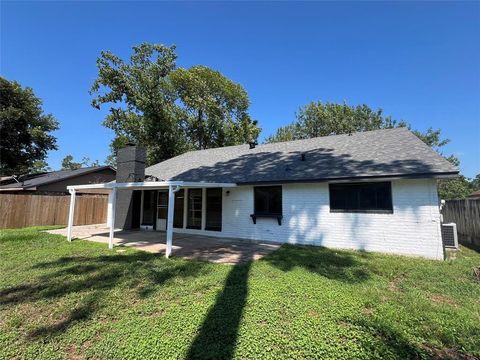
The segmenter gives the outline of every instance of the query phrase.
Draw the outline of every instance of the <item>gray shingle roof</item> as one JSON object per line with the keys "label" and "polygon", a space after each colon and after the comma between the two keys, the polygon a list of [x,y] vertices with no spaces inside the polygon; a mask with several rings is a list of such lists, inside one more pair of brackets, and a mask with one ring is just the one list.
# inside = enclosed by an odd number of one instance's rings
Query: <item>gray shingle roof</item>
{"label": "gray shingle roof", "polygon": [[[155,176],[163,180],[199,181],[214,182],[229,182],[241,184],[262,182],[321,181],[332,179],[342,179],[376,177],[429,177],[441,175],[455,175],[459,170],[426,145],[406,128],[396,128],[357,133],[350,135],[339,135],[261,145],[249,150],[249,145],[243,145],[189,152],[147,168],[145,174]],[[305,161],[301,160],[301,154],[305,154]]]}
{"label": "gray shingle roof", "polygon": [[90,173],[91,172],[99,171],[108,168],[112,168],[109,166],[101,166],[99,167],[88,167],[71,170],[64,170],[56,171],[34,175],[29,175],[17,178],[20,182],[13,181],[6,185],[1,185],[0,190],[15,189],[26,189],[48,184],[78,176]]}

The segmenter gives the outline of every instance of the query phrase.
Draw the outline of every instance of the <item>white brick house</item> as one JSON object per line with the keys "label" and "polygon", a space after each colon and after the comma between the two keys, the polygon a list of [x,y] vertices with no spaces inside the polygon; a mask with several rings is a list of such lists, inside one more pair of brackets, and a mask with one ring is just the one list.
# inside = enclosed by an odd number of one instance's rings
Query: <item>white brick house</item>
{"label": "white brick house", "polygon": [[327,183],[317,184],[282,184],[282,202],[283,214],[282,225],[279,226],[276,218],[266,218],[259,220],[254,224],[250,216],[254,211],[254,195],[253,186],[240,186],[223,191],[223,211],[221,231],[213,231],[189,229],[185,225],[181,228],[174,228],[174,231],[215,236],[260,240],[296,244],[318,245],[333,248],[352,249],[419,256],[435,259],[443,259],[443,250],[440,229],[440,218],[436,186],[436,181],[432,179],[423,179],[419,180],[392,180],[393,213],[384,214],[370,213],[331,213],[329,206],[329,188]]}
{"label": "white brick house", "polygon": [[434,259],[444,259],[440,227],[439,202],[436,185],[437,179],[456,176],[459,171],[405,128],[400,128],[318,138],[255,146],[243,145],[190,152],[147,168],[143,173],[144,151],[133,146],[118,153],[117,183],[104,186],[125,190],[118,193],[118,203],[112,202],[112,206],[116,209],[115,226],[126,229],[133,228],[165,231],[171,235],[172,231],[215,236],[296,244],[302,244],[419,256]]}

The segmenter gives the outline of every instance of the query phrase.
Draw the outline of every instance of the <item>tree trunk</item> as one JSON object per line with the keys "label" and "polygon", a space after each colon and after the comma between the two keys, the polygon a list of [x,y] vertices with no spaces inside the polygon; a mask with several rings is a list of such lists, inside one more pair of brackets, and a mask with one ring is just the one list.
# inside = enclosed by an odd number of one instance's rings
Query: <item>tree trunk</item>
{"label": "tree trunk", "polygon": [[198,115],[198,135],[199,149],[204,149],[204,145],[203,136],[204,138],[203,120],[202,121],[203,114],[202,110],[199,110]]}

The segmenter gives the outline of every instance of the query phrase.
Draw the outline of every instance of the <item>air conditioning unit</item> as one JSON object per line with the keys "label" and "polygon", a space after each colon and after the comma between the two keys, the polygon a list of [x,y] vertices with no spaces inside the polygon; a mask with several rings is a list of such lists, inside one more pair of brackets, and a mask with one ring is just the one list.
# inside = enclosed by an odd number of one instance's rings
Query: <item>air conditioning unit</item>
{"label": "air conditioning unit", "polygon": [[455,223],[445,223],[447,224],[442,224],[441,228],[443,244],[445,248],[451,248],[458,249],[458,243],[457,228]]}

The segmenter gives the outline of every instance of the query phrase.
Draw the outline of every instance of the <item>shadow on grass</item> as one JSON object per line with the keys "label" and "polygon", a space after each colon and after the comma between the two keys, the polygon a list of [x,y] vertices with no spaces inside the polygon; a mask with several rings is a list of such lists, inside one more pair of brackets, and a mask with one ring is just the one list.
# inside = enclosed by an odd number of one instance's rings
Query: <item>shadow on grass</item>
{"label": "shadow on grass", "polygon": [[344,252],[316,246],[282,245],[282,247],[261,260],[267,262],[283,271],[289,271],[295,268],[299,267],[327,278],[349,283],[361,282],[367,280],[370,276],[370,271],[367,265],[361,259],[365,260],[369,258],[369,254],[365,252],[359,252],[357,256]]}
{"label": "shadow on grass", "polygon": [[15,287],[5,288],[0,291],[0,304],[4,306],[59,298],[73,294],[85,293],[78,305],[69,312],[61,321],[51,325],[39,327],[28,334],[29,338],[36,338],[54,335],[70,327],[73,323],[90,319],[102,306],[102,299],[105,292],[116,287],[128,289],[132,288],[136,289],[138,297],[147,297],[154,293],[167,283],[175,278],[185,278],[203,275],[209,270],[207,263],[195,261],[167,260],[157,254],[138,252],[133,254],[83,257],[84,256],[62,257],[54,261],[37,264],[32,268],[37,269],[52,270],[46,274],[37,277],[35,281]]}
{"label": "shadow on grass", "polygon": [[480,245],[477,245],[473,243],[471,243],[465,240],[461,241],[460,240],[460,245],[464,246],[465,247],[478,253],[480,253]]}
{"label": "shadow on grass", "polygon": [[477,358],[452,347],[445,347],[440,348],[426,343],[419,343],[408,339],[400,329],[395,329],[390,325],[379,319],[358,319],[356,320],[345,320],[346,322],[356,326],[360,326],[365,331],[371,334],[379,343],[370,341],[370,340],[362,344],[371,354],[376,354],[381,357],[387,358],[406,359],[452,359],[473,360]]}
{"label": "shadow on grass", "polygon": [[233,266],[228,275],[221,293],[217,297],[215,303],[208,313],[189,349],[187,356],[188,359],[232,359],[236,346],[240,324],[246,303],[248,294],[248,279],[252,261],[249,262]]}
{"label": "shadow on grass", "polygon": [[76,322],[85,321],[89,319],[101,306],[101,292],[95,292],[90,295],[83,301],[81,305],[71,310],[65,318],[53,325],[41,326],[35,329],[28,334],[28,338],[33,339],[52,336],[62,333],[64,331]]}
{"label": "shadow on grass", "polygon": [[388,357],[392,357],[400,359],[418,359],[429,358],[428,353],[418,345],[414,344],[406,338],[399,332],[393,329],[388,325],[378,320],[372,320],[358,319],[353,321],[351,320],[347,322],[353,325],[362,327],[364,331],[369,333],[377,340],[374,342],[368,341],[368,342],[361,344],[373,354],[381,351],[383,356]]}

